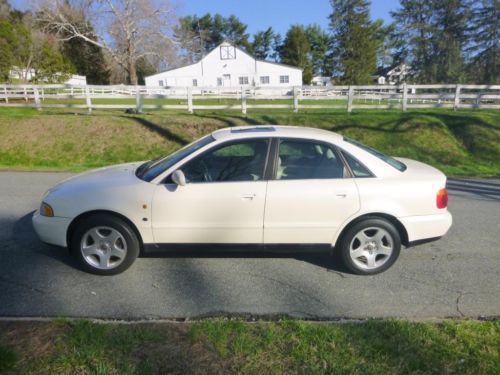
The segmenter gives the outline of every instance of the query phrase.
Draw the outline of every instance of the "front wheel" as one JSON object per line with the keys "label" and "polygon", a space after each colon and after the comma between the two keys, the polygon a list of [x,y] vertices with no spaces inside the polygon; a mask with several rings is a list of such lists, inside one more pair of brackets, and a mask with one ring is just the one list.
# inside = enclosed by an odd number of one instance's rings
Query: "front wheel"
{"label": "front wheel", "polygon": [[401,247],[401,239],[399,233],[392,223],[386,220],[377,218],[369,218],[361,221],[352,226],[343,236],[340,243],[340,251],[342,260],[346,267],[354,273],[362,275],[371,275],[383,272],[392,266],[397,259],[399,255]]}
{"label": "front wheel", "polygon": [[122,272],[129,268],[138,256],[140,247],[139,240],[133,229],[122,219],[113,216],[100,214],[88,217],[78,225],[71,239],[71,249],[81,267],[86,271],[94,274],[103,275],[114,275]]}

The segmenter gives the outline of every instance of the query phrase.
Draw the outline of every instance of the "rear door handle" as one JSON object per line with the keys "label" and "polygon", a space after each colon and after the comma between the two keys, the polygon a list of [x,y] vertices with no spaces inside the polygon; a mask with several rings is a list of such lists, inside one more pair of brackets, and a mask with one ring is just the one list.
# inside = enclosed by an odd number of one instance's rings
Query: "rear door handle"
{"label": "rear door handle", "polygon": [[243,194],[241,197],[241,199],[248,200],[253,200],[256,196],[256,194]]}
{"label": "rear door handle", "polygon": [[345,193],[339,193],[335,195],[337,196],[335,197],[340,198],[346,198],[347,194]]}

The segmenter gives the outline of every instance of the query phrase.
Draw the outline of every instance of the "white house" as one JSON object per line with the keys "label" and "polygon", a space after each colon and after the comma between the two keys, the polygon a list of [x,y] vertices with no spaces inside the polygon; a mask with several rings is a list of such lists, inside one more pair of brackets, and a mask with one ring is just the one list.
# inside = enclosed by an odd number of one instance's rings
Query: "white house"
{"label": "white house", "polygon": [[[9,78],[12,79],[22,80],[25,79],[29,82],[36,77],[36,70],[32,68],[28,70],[15,66],[13,66],[9,72]],[[86,76],[72,74],[69,79],[62,83],[74,86],[81,85],[85,86],[87,83]]]}
{"label": "white house", "polygon": [[311,81],[311,85],[316,86],[332,86],[332,79],[331,77],[321,76],[314,76]]}
{"label": "white house", "polygon": [[408,65],[403,63],[398,65],[390,67],[383,68],[379,68],[376,75],[372,77],[374,81],[378,84],[382,85],[389,84],[393,85],[398,84],[405,82],[408,77],[411,73],[411,67]]}
{"label": "white house", "polygon": [[145,85],[151,87],[165,86],[174,87],[212,87],[258,86],[302,86],[302,69],[295,67],[256,59],[241,49],[225,41],[210,52],[197,63],[159,73],[145,78]]}

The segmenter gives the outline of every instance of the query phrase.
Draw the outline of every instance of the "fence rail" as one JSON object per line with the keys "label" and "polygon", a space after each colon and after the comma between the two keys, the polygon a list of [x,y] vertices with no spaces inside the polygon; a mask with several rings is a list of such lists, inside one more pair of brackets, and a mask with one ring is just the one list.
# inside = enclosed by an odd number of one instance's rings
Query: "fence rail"
{"label": "fence rail", "polygon": [[81,86],[55,85],[0,85],[0,107],[33,107],[38,109],[47,108],[79,108],[86,109],[90,112],[94,109],[132,109],[137,112],[141,112],[145,109],[184,109],[191,113],[196,110],[218,109],[241,110],[244,114],[249,109],[291,109],[296,112],[302,109],[344,109],[350,112],[355,109],[399,109],[403,111],[414,108],[477,108],[500,109],[500,85],[485,85],[437,84],[421,85],[402,84],[402,85],[321,86],[271,87],[267,86],[253,87],[244,86],[234,87],[170,87],[120,86],[99,86],[95,85]]}

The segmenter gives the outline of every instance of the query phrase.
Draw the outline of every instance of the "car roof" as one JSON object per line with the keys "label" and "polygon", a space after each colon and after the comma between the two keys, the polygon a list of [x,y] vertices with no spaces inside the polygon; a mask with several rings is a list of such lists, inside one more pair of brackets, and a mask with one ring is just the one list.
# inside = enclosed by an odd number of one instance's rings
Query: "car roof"
{"label": "car roof", "polygon": [[213,132],[212,135],[216,140],[233,139],[259,137],[283,137],[315,139],[322,140],[320,139],[342,140],[342,136],[340,134],[321,129],[305,127],[278,125],[258,125],[254,126],[239,126],[221,129]]}

